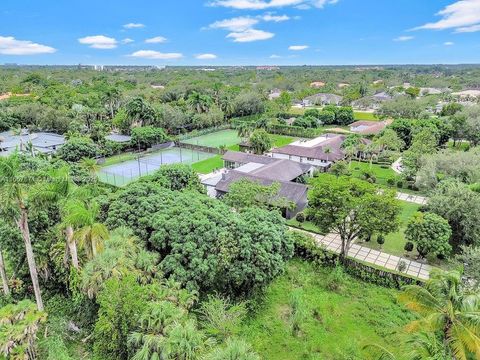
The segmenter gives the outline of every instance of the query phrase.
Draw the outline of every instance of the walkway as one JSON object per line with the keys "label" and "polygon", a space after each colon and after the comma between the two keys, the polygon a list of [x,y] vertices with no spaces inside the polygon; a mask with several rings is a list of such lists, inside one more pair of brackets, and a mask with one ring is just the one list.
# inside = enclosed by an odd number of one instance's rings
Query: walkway
{"label": "walkway", "polygon": [[391,167],[397,174],[401,174],[403,172],[402,165],[402,159],[400,156],[396,161],[392,163]]}
{"label": "walkway", "polygon": [[[430,270],[433,268],[429,265],[405,258],[396,256],[353,243],[347,255],[351,258],[385,268],[391,270],[399,271],[398,266],[401,261],[405,262],[406,267],[403,273],[410,276],[416,277],[422,280],[428,280]],[[306,233],[313,237],[317,243],[323,246],[328,250],[336,253],[340,253],[341,245],[341,240],[339,234],[328,234],[324,236],[318,234],[295,228],[291,228],[294,230]]]}
{"label": "walkway", "polygon": [[399,192],[397,192],[396,198],[403,201],[414,203],[421,205],[425,205],[427,203],[428,199],[428,198],[423,196],[410,194]]}

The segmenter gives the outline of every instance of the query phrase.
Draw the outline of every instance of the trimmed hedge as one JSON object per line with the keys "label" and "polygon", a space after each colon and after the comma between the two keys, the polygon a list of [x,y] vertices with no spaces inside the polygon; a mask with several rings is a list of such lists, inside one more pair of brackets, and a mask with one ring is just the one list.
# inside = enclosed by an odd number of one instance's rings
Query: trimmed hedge
{"label": "trimmed hedge", "polygon": [[[382,268],[376,267],[348,258],[341,262],[344,266],[344,271],[349,274],[364,281],[385,287],[399,289],[406,285],[413,284],[422,284],[422,281],[397,272],[392,272]],[[295,256],[299,257],[305,260],[313,262],[323,266],[335,267],[339,260],[339,255],[317,245],[312,237],[304,233],[296,231],[290,231],[294,241],[294,246]]]}

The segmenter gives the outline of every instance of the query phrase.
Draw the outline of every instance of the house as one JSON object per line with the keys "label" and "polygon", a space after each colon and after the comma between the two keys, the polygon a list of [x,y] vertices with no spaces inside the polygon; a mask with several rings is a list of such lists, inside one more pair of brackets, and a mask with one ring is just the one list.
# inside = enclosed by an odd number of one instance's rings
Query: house
{"label": "house", "polygon": [[316,82],[311,82],[310,85],[311,88],[320,88],[325,86],[326,84],[324,82],[320,81],[314,81]]}
{"label": "house", "polygon": [[223,158],[226,171],[214,175],[201,180],[202,184],[206,187],[207,192],[210,196],[219,198],[228,193],[231,184],[242,179],[246,179],[267,186],[277,183],[279,184],[278,198],[283,198],[294,204],[294,208],[289,208],[283,209],[283,214],[288,218],[292,218],[297,213],[303,210],[307,204],[307,186],[301,183],[304,176],[312,176],[314,168],[310,165],[283,159],[276,159],[272,157],[229,151],[223,155]]}
{"label": "house", "polygon": [[372,97],[374,101],[382,102],[387,101],[393,99],[393,97],[389,94],[386,92],[381,92],[374,94]]}
{"label": "house", "polygon": [[456,97],[458,97],[462,99],[470,99],[479,98],[480,96],[480,90],[476,89],[472,89],[470,90],[465,90],[457,92],[453,92],[452,95]]}
{"label": "house", "polygon": [[341,102],[343,98],[341,98],[343,97],[338,95],[329,93],[320,93],[304,98],[302,102],[304,106],[323,105],[336,105],[338,106]]}
{"label": "house", "polygon": [[[345,158],[345,154],[342,148],[342,145],[347,136],[343,135],[326,133],[319,137],[308,140],[299,140],[288,145],[278,148],[271,149],[271,154],[273,158],[282,159],[286,159],[298,162],[312,165],[318,169],[325,171],[334,163]],[[367,144],[371,143],[368,139],[361,139],[362,143]]]}
{"label": "house", "polygon": [[151,84],[151,88],[156,89],[162,90],[165,89],[165,86],[160,84]]}
{"label": "house", "polygon": [[420,96],[435,95],[440,95],[444,93],[450,92],[451,90],[447,88],[437,88],[425,87],[421,87],[420,90]]}
{"label": "house", "polygon": [[26,129],[22,129],[18,135],[12,131],[7,131],[0,133],[0,156],[7,156],[16,150],[25,151],[30,145],[32,149],[38,153],[51,154],[55,153],[65,142],[64,136],[52,133],[45,132],[33,133],[30,132]]}
{"label": "house", "polygon": [[339,83],[337,86],[340,88],[345,88],[350,86],[350,84],[348,83]]}
{"label": "house", "polygon": [[384,83],[384,81],[380,79],[378,80],[373,81],[373,85],[379,85]]}
{"label": "house", "polygon": [[131,136],[124,135],[118,134],[108,134],[110,135],[106,135],[105,138],[106,140],[111,141],[117,143],[129,143],[131,140]]}
{"label": "house", "polygon": [[350,124],[350,131],[362,135],[374,135],[378,134],[388,125],[392,123],[392,120],[387,120],[383,121],[358,121]]}
{"label": "house", "polygon": [[268,96],[269,100],[273,100],[279,98],[281,95],[282,91],[279,89],[272,89],[269,94]]}

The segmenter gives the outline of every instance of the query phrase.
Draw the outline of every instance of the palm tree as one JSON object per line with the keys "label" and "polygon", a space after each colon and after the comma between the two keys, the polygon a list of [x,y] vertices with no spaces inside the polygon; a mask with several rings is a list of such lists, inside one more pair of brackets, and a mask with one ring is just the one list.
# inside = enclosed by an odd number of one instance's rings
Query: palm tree
{"label": "palm tree", "polygon": [[90,259],[96,256],[99,251],[103,250],[104,242],[109,236],[108,230],[105,225],[96,221],[99,213],[99,205],[93,201],[86,203],[83,201],[74,199],[66,204],[65,208],[67,215],[65,220],[67,224],[70,224],[77,228],[73,236],[74,240],[78,241],[79,246],[84,247],[88,258]]}
{"label": "palm tree", "polygon": [[111,87],[106,90],[102,97],[102,101],[104,102],[106,107],[108,108],[112,120],[115,115],[115,112],[118,108],[120,104],[121,94],[117,87]]}
{"label": "palm tree", "polygon": [[222,360],[226,359],[245,360],[260,360],[260,358],[253,350],[249,344],[244,341],[240,339],[235,339],[229,338],[224,346],[216,348],[213,352],[207,355],[204,359],[207,360]]}
{"label": "palm tree", "polygon": [[406,286],[400,298],[408,308],[419,314],[420,319],[411,322],[407,327],[408,332],[426,331],[440,334],[446,347],[451,350],[455,358],[459,360],[469,360],[469,354],[473,354],[480,359],[480,293],[467,293],[462,287],[460,272],[454,271],[443,272],[435,269],[424,287],[413,285]]}
{"label": "palm tree", "polygon": [[86,170],[88,171],[91,176],[96,178],[96,176],[98,172],[100,169],[100,167],[95,159],[85,158],[83,158],[80,162],[80,166]]}
{"label": "palm tree", "polygon": [[345,155],[347,156],[349,163],[349,168],[351,168],[351,166],[352,158],[356,155],[358,151],[355,146],[351,145],[353,146],[349,146],[344,149]]}
{"label": "palm tree", "polygon": [[10,294],[10,291],[8,283],[8,279],[6,273],[2,250],[0,248],[0,274],[2,281],[2,285],[5,297],[6,296],[7,298]]}
{"label": "palm tree", "polygon": [[188,96],[187,102],[188,104],[192,110],[198,113],[202,113],[207,112],[211,106],[213,102],[210,96],[201,94],[195,91]]}
{"label": "palm tree", "polygon": [[246,122],[243,122],[238,126],[237,131],[239,137],[245,140],[249,137],[252,131],[251,125]]}
{"label": "palm tree", "polygon": [[37,268],[33,251],[28,220],[28,203],[31,187],[38,179],[35,173],[22,169],[21,162],[17,153],[6,158],[0,158],[0,199],[1,197],[0,205],[2,213],[12,218],[22,234],[25,246],[27,260],[38,310],[42,311],[44,308],[38,278]]}

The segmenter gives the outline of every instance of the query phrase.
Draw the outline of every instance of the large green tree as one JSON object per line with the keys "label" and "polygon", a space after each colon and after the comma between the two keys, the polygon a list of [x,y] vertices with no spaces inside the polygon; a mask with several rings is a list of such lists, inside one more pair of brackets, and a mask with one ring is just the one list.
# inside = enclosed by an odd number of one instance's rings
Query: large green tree
{"label": "large green tree", "polygon": [[329,175],[316,178],[312,183],[312,187],[309,193],[309,206],[307,210],[316,225],[326,231],[333,231],[339,234],[342,240],[341,257],[345,258],[354,239],[363,233],[371,233],[387,234],[398,229],[398,216],[400,209],[399,203],[395,198],[395,193],[391,191],[381,191],[373,185],[362,180],[345,177],[337,177]]}

